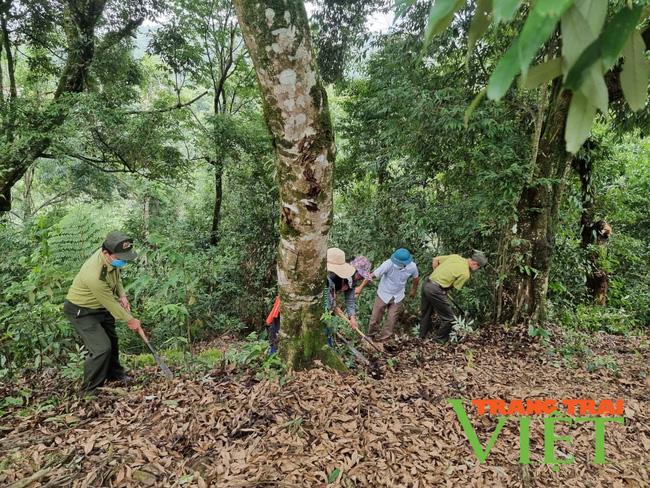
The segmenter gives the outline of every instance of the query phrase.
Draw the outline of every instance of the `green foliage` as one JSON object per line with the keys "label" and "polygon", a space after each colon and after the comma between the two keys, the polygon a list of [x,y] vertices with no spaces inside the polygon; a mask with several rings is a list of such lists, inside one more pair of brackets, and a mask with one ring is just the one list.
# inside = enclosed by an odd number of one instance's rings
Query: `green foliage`
{"label": "green foliage", "polygon": [[[272,163],[269,157],[258,157],[266,146],[266,138],[250,138],[249,143],[250,153],[242,152],[240,164],[227,170],[225,185],[229,189],[224,200],[221,243],[219,248],[207,246],[212,199],[209,186],[196,193],[179,191],[161,183],[144,182],[122,177],[118,183],[130,188],[123,200],[117,193],[109,205],[77,205],[40,214],[23,229],[7,224],[0,233],[1,241],[9,251],[7,257],[0,265],[0,284],[4,285],[0,299],[0,375],[5,376],[26,367],[33,368],[68,362],[67,351],[73,351],[78,339],[62,314],[63,299],[81,263],[99,246],[108,230],[121,229],[131,233],[136,239],[136,248],[142,259],[124,268],[123,279],[136,316],[142,320],[145,330],[152,334],[154,345],[187,350],[192,343],[226,331],[235,332],[261,324],[275,291],[276,202],[277,192],[273,187]],[[137,336],[122,325],[117,324],[123,352],[144,352],[144,346]],[[202,182],[205,169],[201,168],[195,176]],[[123,224],[118,217],[127,216]]]}
{"label": "green foliage", "polygon": [[[2,276],[7,278],[0,303],[0,329],[2,333],[0,344],[0,374],[5,375],[13,373],[16,368],[27,367],[38,370],[65,356],[66,352],[73,347],[74,341],[72,329],[64,318],[62,312],[62,303],[64,295],[75,271],[53,257],[50,250],[50,236],[62,236],[60,229],[43,217],[24,232],[1,232],[0,236],[9,244],[6,262],[10,263],[6,275],[3,270]],[[64,256],[66,243],[73,243],[72,225],[66,238],[54,239],[61,251],[59,257]],[[69,250],[71,259],[76,259],[78,255],[75,249]],[[26,241],[32,241],[26,247]]]}
{"label": "green foliage", "polygon": [[[48,141],[31,173],[14,187],[14,212],[0,223],[0,244],[5,252],[0,270],[0,379],[27,369],[60,366],[63,379],[78,380],[84,352],[61,311],[63,298],[79,266],[100,244],[106,232],[119,228],[133,234],[141,259],[123,269],[124,281],[135,313],[171,365],[204,371],[225,363],[257,368],[261,376],[282,374],[283,366],[257,335],[225,354],[211,348],[193,356],[196,344],[223,333],[246,335],[259,329],[276,293],[278,198],[273,148],[264,124],[253,74],[230,1],[174,0],[166,3],[160,26],[138,34],[138,51],[128,37],[107,43],[124,22],[152,13],[151,2],[110,3],[97,34],[97,47],[83,93],[69,94],[50,104],[63,66],[54,54],[65,50],[61,7],[49,2],[34,6],[10,4],[10,44],[16,49],[18,97],[0,103],[2,154],[11,154],[25,143],[47,137]],[[390,32],[371,36],[364,27],[366,17],[384,1],[321,1],[314,16],[320,62],[338,86],[328,89],[338,142],[331,244],[343,248],[350,258],[363,253],[377,266],[399,246],[411,249],[423,277],[429,274],[433,255],[482,249],[492,258],[499,254],[501,237],[515,222],[522,189],[532,184],[544,189],[558,183],[557,177],[531,181],[531,138],[538,101],[535,93],[509,89],[517,76],[528,91],[553,81],[573,90],[566,131],[569,150],[576,151],[590,132],[593,118],[613,108],[623,113],[621,102],[610,107],[604,74],[622,55],[621,88],[632,110],[645,107],[648,70],[637,6],[593,0],[523,2],[514,0],[399,2],[410,9]],[[585,203],[578,179],[570,176],[558,216],[554,261],[549,287],[551,319],[569,331],[562,354],[571,361],[582,360],[590,368],[616,369],[608,358],[590,358],[585,337],[598,331],[628,333],[650,325],[649,239],[650,147],[643,130],[622,135],[599,121],[591,138],[599,143],[592,155],[594,200]],[[494,308],[495,270],[488,268],[474,274],[467,287],[454,297],[478,324],[489,321]],[[579,234],[584,203],[592,204],[593,217],[609,221],[614,232],[608,243],[583,246]],[[122,325],[117,325],[126,362],[135,368],[155,364],[138,337]],[[598,308],[586,293],[585,280],[595,263],[609,276],[608,306]],[[375,294],[371,286],[357,302],[361,324],[368,318]],[[541,273],[520,256],[513,256],[520,273],[535,277]],[[410,327],[419,313],[417,300],[406,300],[404,314]],[[212,229],[218,182],[222,185],[220,223]],[[461,320],[453,333],[458,341],[471,332],[469,321]],[[343,79],[357,48],[368,54]],[[551,342],[546,323],[528,332]],[[333,333],[341,323],[326,313],[324,321]],[[481,104],[485,95],[503,99],[499,104]],[[643,123],[644,110],[626,125]],[[470,54],[459,48],[467,36]],[[44,124],[63,114],[61,124]],[[5,402],[28,402],[11,396]]]}
{"label": "green foliage", "polygon": [[253,368],[256,372],[256,378],[260,379],[267,378],[275,378],[284,376],[286,367],[280,358],[278,354],[268,355],[268,342],[264,340],[259,340],[256,333],[252,333],[247,336],[247,341],[240,347],[226,351],[224,358],[224,362],[240,366],[245,366]]}
{"label": "green foliage", "polygon": [[573,0],[539,0],[535,4],[528,16],[519,37],[500,60],[490,78],[488,85],[488,97],[494,100],[499,100],[505,95],[518,73],[526,73],[537,52],[551,35],[564,12],[572,4]]}
{"label": "green foliage", "polygon": [[310,4],[312,11],[310,17],[314,32],[314,42],[320,74],[325,83],[339,82],[343,80],[349,67],[372,36],[367,27],[367,20],[370,15],[380,10],[385,4],[390,3],[385,0],[324,0]]}
{"label": "green foliage", "polygon": [[[529,68],[535,59],[546,54],[555,55],[557,40],[549,40],[561,20],[559,41],[561,45],[563,81],[561,86],[573,93],[565,131],[566,149],[575,154],[588,137],[597,111],[607,112],[609,101],[603,74],[615,66],[624,49],[624,69],[620,79],[624,95],[633,111],[645,107],[649,72],[642,38],[636,28],[640,21],[645,2],[612,5],[614,12],[607,24],[603,27],[608,8],[607,0],[538,0],[525,9],[524,20],[517,37],[507,51],[498,60],[487,84],[487,96],[496,101],[505,96],[518,74],[526,79]],[[488,31],[490,11],[495,25],[512,19],[521,2],[513,0],[495,0],[491,2],[478,1],[468,36],[468,52],[473,50],[477,40]],[[432,1],[424,36],[424,49],[430,45],[434,36],[441,33],[450,25],[460,28],[460,19],[453,17],[467,2],[451,0]],[[554,60],[552,64],[541,64],[534,72],[534,81],[521,83],[524,88],[533,88],[560,75]],[[402,17],[417,3],[413,0],[398,0],[396,13]]]}
{"label": "green foliage", "polygon": [[[592,155],[593,173],[591,177],[595,198],[592,203],[595,220],[604,219],[612,226],[612,236],[605,245],[593,245],[582,249],[580,238],[581,190],[577,180],[567,188],[568,196],[560,212],[556,250],[548,293],[553,303],[553,317],[567,325],[574,325],[591,330],[603,330],[619,333],[650,325],[650,276],[644,263],[650,258],[647,245],[650,229],[650,222],[644,209],[650,204],[650,173],[647,162],[650,158],[650,148],[646,139],[639,139],[637,134],[629,134],[619,141],[613,133],[609,125],[598,125],[595,131],[597,146]],[[586,277],[590,269],[588,256],[596,256],[599,269],[607,273],[609,280],[607,307],[593,307],[591,297],[587,296],[585,286]]]}
{"label": "green foliage", "polygon": [[65,363],[61,369],[61,376],[66,379],[74,382],[82,380],[84,370],[83,365],[87,355],[87,351],[83,350],[81,346],[77,345],[74,351],[67,351],[66,356]]}
{"label": "green foliage", "polygon": [[576,309],[574,313],[569,313],[566,325],[593,332],[600,331],[604,331],[613,334],[622,334],[630,330],[635,328],[634,316],[624,310],[620,310],[602,307],[592,307],[581,304]]}
{"label": "green foliage", "polygon": [[209,348],[200,352],[195,358],[197,362],[207,369],[211,369],[218,365],[223,359],[223,354],[221,350],[213,348]]}
{"label": "green foliage", "polygon": [[98,221],[96,213],[87,207],[79,207],[73,209],[60,221],[47,242],[50,256],[54,263],[67,269],[80,267],[87,258],[100,247],[106,234],[106,225]]}
{"label": "green foliage", "polygon": [[[431,259],[435,254],[466,253],[477,247],[492,254],[502,230],[511,221],[528,168],[529,139],[524,128],[527,120],[524,110],[530,102],[527,98],[479,107],[466,127],[463,120],[467,103],[475,96],[468,81],[457,75],[457,67],[464,59],[446,48],[446,39],[441,38],[430,47],[437,64],[429,66],[419,63],[408,41],[394,36],[383,40],[369,61],[364,78],[350,82],[345,91],[333,98],[334,106],[340,101],[343,111],[334,111],[340,132],[336,181],[341,182],[335,196],[336,213],[332,231],[332,243],[344,249],[351,256],[364,253],[376,265],[387,259],[395,248],[404,246],[412,250],[423,277],[429,273]],[[481,295],[477,303],[471,303],[467,311],[482,319],[490,313],[494,277],[490,270],[475,274],[470,283],[472,293]],[[362,298],[360,308],[363,314],[371,306],[372,292]],[[417,304],[407,304],[411,313],[418,314]]]}
{"label": "green foliage", "polygon": [[461,342],[466,339],[470,337],[479,331],[473,327],[473,320],[468,320],[467,318],[459,316],[455,316],[455,318],[450,335],[450,342],[455,343]]}
{"label": "green foliage", "polygon": [[604,356],[595,356],[587,363],[586,368],[587,371],[590,372],[596,371],[600,369],[604,369],[612,372],[615,376],[619,376],[619,368],[617,363],[615,359],[610,355]]}
{"label": "green foliage", "polygon": [[623,50],[624,63],[620,78],[622,89],[631,108],[634,112],[640,110],[645,106],[647,97],[647,87],[650,74],[647,59],[645,53],[647,49],[639,31],[634,31]]}

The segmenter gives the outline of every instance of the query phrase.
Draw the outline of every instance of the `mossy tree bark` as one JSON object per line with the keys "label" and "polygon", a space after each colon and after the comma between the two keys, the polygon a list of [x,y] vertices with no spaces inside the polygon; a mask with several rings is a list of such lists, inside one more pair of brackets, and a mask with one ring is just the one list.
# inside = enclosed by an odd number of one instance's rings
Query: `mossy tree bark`
{"label": "mossy tree bark", "polygon": [[327,345],[321,321],[327,245],[332,216],[332,176],[335,153],[332,127],[325,91],[321,83],[313,50],[308,20],[303,2],[295,0],[234,0],[235,6],[246,44],[254,64],[263,99],[265,118],[274,142],[281,201],[278,267],[278,281],[282,303],[282,324],[283,338],[279,351],[291,369],[308,368],[316,358],[329,365],[342,366]]}
{"label": "mossy tree bark", "polygon": [[500,246],[499,271],[501,279],[497,299],[497,321],[535,325],[544,320],[549,277],[555,243],[555,225],[571,159],[565,149],[564,132],[571,94],[560,92],[559,84],[555,83],[547,100],[545,91],[541,91],[537,125],[533,137],[531,165],[531,178],[521,194],[517,207],[516,220],[506,232]]}
{"label": "mossy tree bark", "polygon": [[592,181],[594,160],[598,145],[595,140],[589,139],[579,154],[573,159],[573,167],[580,178],[581,190],[581,204],[582,208],[580,222],[581,246],[584,254],[586,271],[586,284],[588,292],[597,304],[606,306],[609,281],[608,272],[602,267],[600,262],[606,251],[604,247],[608,241],[612,230],[608,223],[603,220],[596,220],[596,192]]}

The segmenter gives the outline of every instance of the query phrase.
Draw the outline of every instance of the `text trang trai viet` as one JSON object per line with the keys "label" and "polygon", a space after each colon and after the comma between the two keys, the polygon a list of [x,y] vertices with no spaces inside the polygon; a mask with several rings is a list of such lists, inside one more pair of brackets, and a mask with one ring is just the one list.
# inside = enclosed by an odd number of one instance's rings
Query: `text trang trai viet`
{"label": "text trang trai viet", "polygon": [[571,455],[564,455],[559,459],[556,453],[556,443],[560,441],[567,445],[571,444],[573,438],[569,435],[557,435],[556,424],[579,424],[588,422],[594,425],[594,464],[606,464],[606,427],[608,423],[624,424],[624,401],[620,399],[604,399],[600,400],[586,399],[510,399],[487,399],[472,399],[470,412],[479,416],[497,417],[497,424],[484,449],[479,440],[465,407],[465,401],[461,399],[448,399],[479,462],[485,463],[502,429],[507,422],[513,420],[519,423],[519,464],[531,464],[530,447],[530,427],[536,416],[544,425],[544,452],[543,463],[550,465],[556,470],[563,464],[572,464],[576,459]]}

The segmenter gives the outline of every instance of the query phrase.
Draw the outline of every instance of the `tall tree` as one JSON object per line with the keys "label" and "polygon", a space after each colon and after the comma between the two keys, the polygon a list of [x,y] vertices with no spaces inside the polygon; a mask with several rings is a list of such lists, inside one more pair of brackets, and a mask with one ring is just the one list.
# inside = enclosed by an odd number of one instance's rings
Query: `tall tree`
{"label": "tall tree", "polygon": [[149,49],[162,57],[171,70],[175,81],[175,90],[178,96],[183,85],[189,80],[209,90],[212,100],[210,114],[202,119],[198,116],[194,118],[194,129],[198,130],[196,150],[198,158],[205,161],[214,168],[214,185],[215,193],[210,240],[211,245],[217,245],[220,235],[221,210],[223,198],[223,179],[227,161],[235,158],[238,150],[244,141],[242,135],[237,130],[237,124],[233,117],[245,107],[250,95],[249,87],[254,81],[251,66],[247,59],[244,44],[231,0],[175,0],[169,4],[173,22],[156,31]]}
{"label": "tall tree", "polygon": [[554,246],[556,221],[571,157],[565,150],[563,135],[569,103],[569,96],[561,91],[558,82],[549,89],[545,87],[540,91],[537,118],[533,134],[530,178],[522,190],[517,206],[515,221],[506,228],[498,255],[498,270],[502,278],[497,297],[497,320],[504,319],[516,322],[537,323],[543,319]]}
{"label": "tall tree", "polygon": [[[534,2],[485,0],[477,2],[475,13],[467,34],[470,54],[492,22],[523,21],[518,37],[495,66],[486,88],[480,92],[472,106],[476,106],[484,95],[496,101],[506,96],[515,79],[520,75],[522,85],[527,88],[541,87],[536,127],[533,136],[530,178],[520,195],[515,224],[506,230],[499,253],[501,282],[497,305],[497,317],[534,324],[543,320],[550,268],[554,246],[554,226],[572,153],[576,153],[589,136],[593,121],[598,112],[607,113],[610,101],[609,90],[605,75],[611,78],[612,68],[620,83],[620,88],[631,109],[637,111],[646,104],[649,73],[642,34],[637,28],[644,7],[632,2],[614,5],[608,17],[608,0],[548,0]],[[454,22],[455,14],[466,2],[434,0],[431,4],[426,31],[425,44],[430,42],[432,37]],[[417,1],[413,0],[399,0],[403,13]],[[625,59],[621,68],[618,61],[621,56]],[[529,4],[529,9],[519,8]],[[548,91],[549,81],[553,87]]]}
{"label": "tall tree", "polygon": [[333,132],[325,91],[320,80],[311,40],[308,20],[303,2],[299,0],[288,0],[284,2],[235,0],[235,6],[244,37],[255,67],[263,98],[265,118],[274,142],[281,203],[278,281],[282,303],[282,327],[288,338],[281,343],[280,351],[290,367],[297,369],[307,367],[317,358],[335,366],[337,358],[326,345],[326,339],[321,321],[327,245],[332,218],[332,177],[335,154]]}
{"label": "tall tree", "polygon": [[[64,62],[61,69],[53,68],[57,63],[50,63],[52,69],[57,71],[58,79],[49,101],[41,106],[28,108],[22,116],[22,130],[18,131],[13,109],[19,102],[20,90],[16,89],[14,76],[17,60],[12,56],[6,58],[10,89],[8,109],[3,110],[2,150],[0,156],[0,213],[11,210],[11,189],[22,177],[35,160],[42,156],[51,144],[54,132],[64,123],[74,103],[74,95],[84,91],[90,86],[90,68],[95,58],[125,38],[133,34],[149,12],[152,2],[144,0],[133,0],[126,2],[112,2],[108,0],[65,0],[60,10],[58,2],[41,1],[24,5],[5,0],[0,7],[3,43],[7,57],[13,47],[25,42],[18,34],[28,33],[28,37],[33,43],[35,33],[45,38],[62,26],[66,43],[62,58]],[[9,31],[10,20],[14,27],[13,33]],[[103,34],[100,38],[97,34],[101,27]],[[37,47],[44,47],[39,45],[40,39],[36,40]]]}
{"label": "tall tree", "polygon": [[580,182],[581,208],[580,225],[581,247],[584,252],[587,275],[586,279],[587,291],[598,305],[605,305],[607,300],[607,293],[609,285],[609,276],[599,263],[603,247],[608,241],[612,231],[611,227],[604,219],[596,219],[596,190],[592,180],[594,172],[594,163],[597,156],[598,144],[594,138],[590,138],[573,160],[572,165],[578,176]]}

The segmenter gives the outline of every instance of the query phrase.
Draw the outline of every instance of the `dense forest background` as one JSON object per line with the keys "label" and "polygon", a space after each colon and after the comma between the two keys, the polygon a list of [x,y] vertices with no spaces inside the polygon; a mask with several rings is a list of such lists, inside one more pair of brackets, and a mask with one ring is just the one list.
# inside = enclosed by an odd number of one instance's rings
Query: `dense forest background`
{"label": "dense forest background", "polygon": [[[192,351],[192,345],[220,334],[264,334],[263,321],[277,293],[276,270],[279,210],[273,146],[265,124],[257,84],[232,5],[227,0],[93,1],[96,11],[84,14],[85,36],[71,31],[66,12],[82,2],[1,2],[0,155],[5,166],[20,160],[24,170],[11,185],[3,186],[5,212],[0,223],[0,378],[80,358],[79,348],[61,310],[64,295],[80,265],[112,228],[133,234],[142,258],[123,272],[128,293],[138,317],[160,348]],[[383,2],[324,2],[309,5],[320,70],[327,87],[337,146],[331,245],[343,248],[349,257],[365,254],[376,266],[400,246],[411,249],[422,274],[428,273],[432,256],[483,249],[493,264],[476,275],[456,299],[478,327],[519,327],[524,335],[547,337],[558,333],[566,339],[564,353],[589,355],[582,339],[598,331],[627,335],[647,328],[650,318],[650,217],[650,142],[647,137],[646,108],[635,115],[615,104],[606,116],[599,116],[588,141],[559,175],[539,175],[532,166],[533,140],[540,100],[536,91],[510,90],[500,103],[482,102],[466,120],[465,112],[518,32],[504,23],[489,31],[468,59],[464,48],[473,7],[460,10],[451,29],[433,39],[422,53],[427,4],[423,1],[389,28],[378,27],[378,19],[392,14]],[[544,313],[530,322],[505,311],[514,302],[507,289],[511,273],[533,277],[545,272],[530,265],[531,250],[515,241],[522,189],[546,186],[562,189],[552,203],[552,229],[545,241],[552,251]],[[400,319],[405,332],[417,326],[418,303],[411,301]],[[120,329],[122,350],[133,353],[144,350],[136,335]],[[88,34],[95,44],[80,73],[70,67],[72,57],[87,55]],[[368,291],[360,298],[360,317],[365,324],[375,292]]]}

